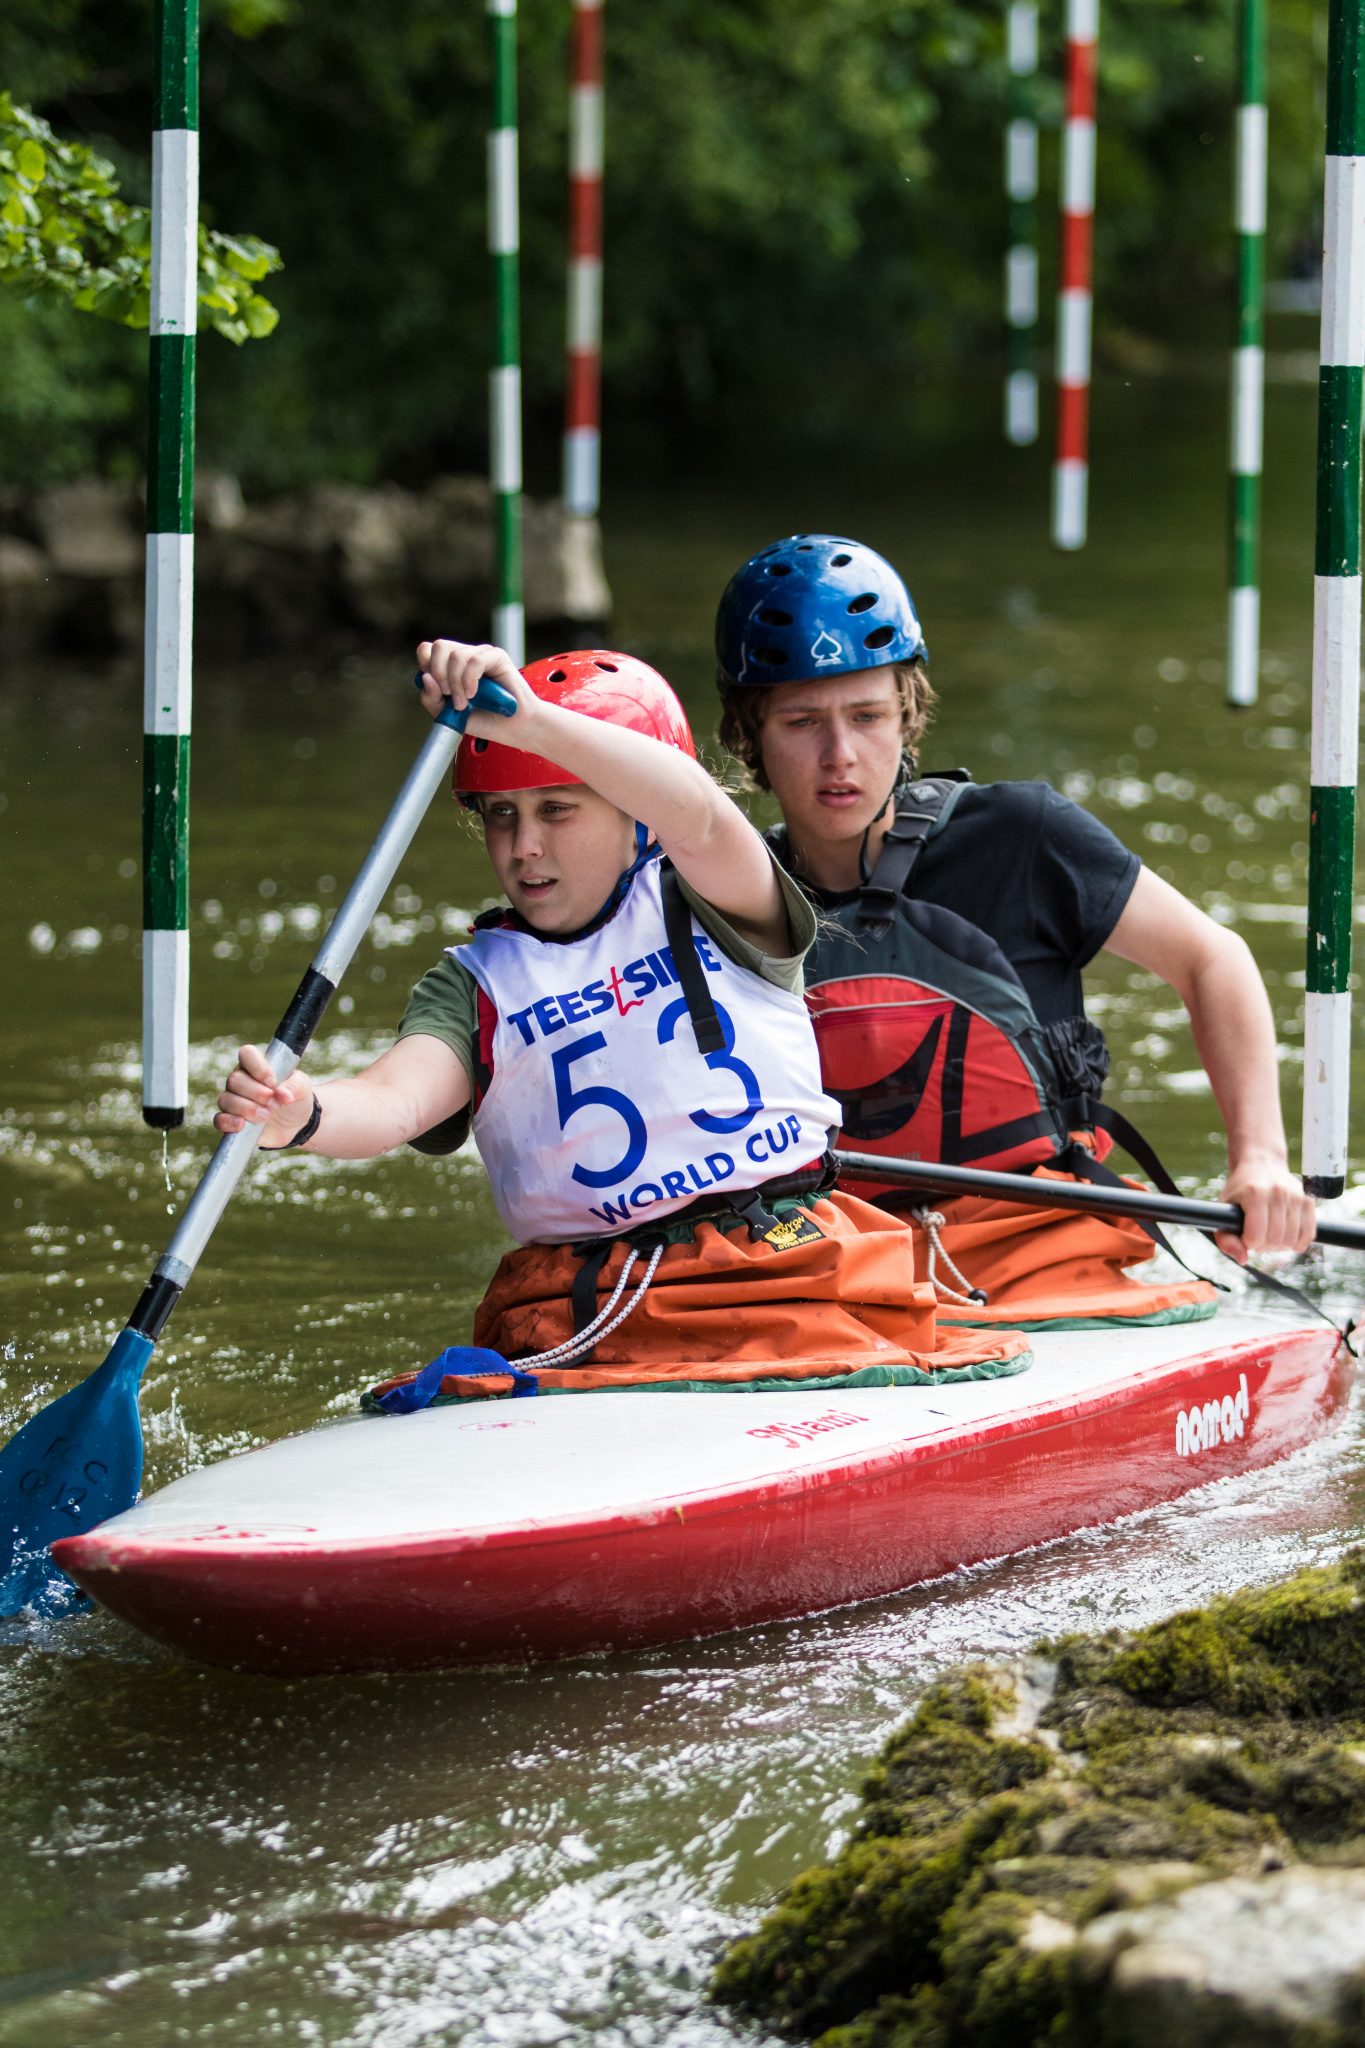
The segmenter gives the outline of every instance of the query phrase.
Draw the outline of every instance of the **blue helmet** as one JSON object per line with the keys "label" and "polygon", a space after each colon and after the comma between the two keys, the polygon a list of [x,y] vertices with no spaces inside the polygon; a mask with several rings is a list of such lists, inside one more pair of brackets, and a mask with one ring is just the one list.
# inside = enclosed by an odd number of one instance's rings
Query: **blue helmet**
{"label": "blue helmet", "polygon": [[911,595],[899,575],[884,558],[863,544],[826,533],[792,535],[757,552],[731,579],[720,602],[715,626],[720,687],[766,687],[819,675],[852,672],[928,656]]}

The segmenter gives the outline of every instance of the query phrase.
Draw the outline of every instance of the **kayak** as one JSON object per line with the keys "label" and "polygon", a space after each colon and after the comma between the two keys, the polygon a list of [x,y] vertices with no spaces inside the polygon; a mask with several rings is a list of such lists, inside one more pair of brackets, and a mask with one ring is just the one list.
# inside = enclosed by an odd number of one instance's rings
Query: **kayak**
{"label": "kayak", "polygon": [[1328,1325],[1222,1307],[1213,1320],[1179,1326],[1030,1334],[1034,1365],[1016,1378],[842,1391],[620,1392],[454,1403],[405,1416],[366,1415],[331,1423],[193,1472],[97,1527],[56,1543],[53,1556],[82,1589],[133,1627],[205,1663],[287,1675],[513,1662],[655,1645],[849,1605],[1154,1506],[1212,1480],[1266,1465],[1322,1434],[1343,1411],[1354,1361]]}

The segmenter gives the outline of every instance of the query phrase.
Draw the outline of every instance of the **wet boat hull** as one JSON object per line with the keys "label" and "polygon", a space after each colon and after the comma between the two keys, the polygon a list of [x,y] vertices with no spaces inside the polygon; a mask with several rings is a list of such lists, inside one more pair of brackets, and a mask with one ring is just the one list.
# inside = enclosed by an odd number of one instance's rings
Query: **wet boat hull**
{"label": "wet boat hull", "polygon": [[835,1393],[610,1393],[451,1406],[404,1418],[366,1417],[326,1426],[192,1473],[109,1522],[55,1546],[57,1561],[92,1597],[144,1632],[203,1662],[285,1674],[517,1661],[643,1646],[762,1623],[883,1596],[955,1569],[1134,1513],[1212,1480],[1272,1463],[1330,1428],[1349,1394],[1352,1361],[1329,1327],[1221,1312],[1215,1322],[1176,1328],[1034,1336],[1035,1366],[1019,1378],[918,1389],[856,1389]]}

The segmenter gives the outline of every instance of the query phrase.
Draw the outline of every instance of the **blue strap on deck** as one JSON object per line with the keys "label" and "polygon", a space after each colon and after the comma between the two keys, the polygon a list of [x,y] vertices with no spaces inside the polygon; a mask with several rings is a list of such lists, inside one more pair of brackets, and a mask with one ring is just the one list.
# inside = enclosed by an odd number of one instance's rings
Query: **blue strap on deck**
{"label": "blue strap on deck", "polygon": [[439,1397],[444,1380],[478,1379],[491,1376],[510,1377],[513,1382],[511,1398],[529,1397],[538,1394],[539,1383],[536,1375],[513,1366],[499,1353],[490,1349],[468,1346],[453,1346],[443,1351],[410,1381],[374,1397],[376,1405],[387,1414],[408,1414],[425,1408]]}

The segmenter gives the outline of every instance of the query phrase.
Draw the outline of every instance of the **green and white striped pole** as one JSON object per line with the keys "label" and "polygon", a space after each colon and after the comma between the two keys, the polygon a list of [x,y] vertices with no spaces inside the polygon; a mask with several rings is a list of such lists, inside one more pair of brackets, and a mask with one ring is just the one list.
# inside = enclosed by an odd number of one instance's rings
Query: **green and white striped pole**
{"label": "green and white striped pole", "polygon": [[1258,692],[1260,619],[1259,579],[1264,391],[1264,248],[1267,194],[1266,22],[1265,0],[1238,0],[1238,102],[1235,135],[1234,229],[1237,254],[1238,298],[1236,333],[1231,366],[1228,659],[1227,696],[1230,705],[1245,707],[1255,703]]}
{"label": "green and white striped pole", "polygon": [[1362,387],[1365,375],[1365,0],[1332,0],[1329,19],[1323,277],[1319,386],[1311,763],[1311,802],[1302,1176],[1308,1192],[1329,1198],[1343,1192],[1347,1170],[1351,1004],[1349,985],[1354,888],[1355,785],[1357,781],[1361,635],[1361,469]]}
{"label": "green and white striped pole", "polygon": [[144,638],[143,929],[143,1118],[155,1128],[176,1127],[183,1123],[188,1089],[188,811],[192,672],[193,514],[198,188],[198,0],[157,0],[149,360],[149,435],[146,504],[146,600]]}
{"label": "green and white striped pole", "polygon": [[1007,0],[1007,54],[1009,94],[1005,144],[1005,176],[1008,228],[1005,280],[1007,367],[1005,390],[1005,433],[1014,445],[1032,445],[1038,437],[1038,384],[1036,362],[1038,303],[1038,264],[1036,214],[1038,186],[1038,134],[1033,88],[1037,70],[1038,16],[1037,0]]}
{"label": "green and white striped pole", "polygon": [[525,659],[522,547],[521,373],[520,368],[518,151],[516,41],[516,0],[486,0],[492,35],[492,122],[488,144],[488,204],[489,246],[493,264],[495,328],[494,362],[490,378],[490,473],[494,518],[494,567],[493,640],[507,649],[519,667]]}

